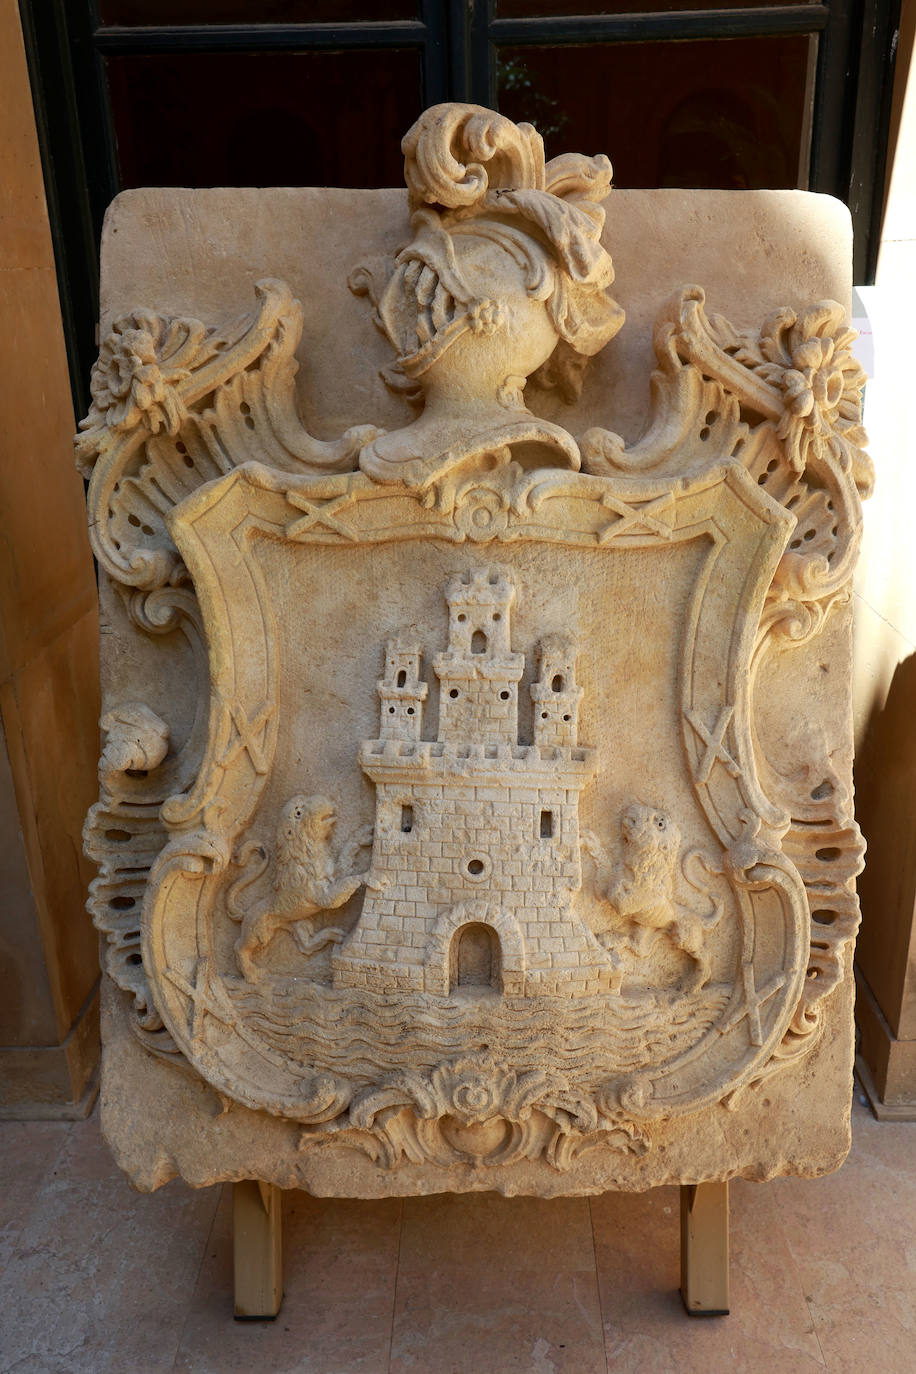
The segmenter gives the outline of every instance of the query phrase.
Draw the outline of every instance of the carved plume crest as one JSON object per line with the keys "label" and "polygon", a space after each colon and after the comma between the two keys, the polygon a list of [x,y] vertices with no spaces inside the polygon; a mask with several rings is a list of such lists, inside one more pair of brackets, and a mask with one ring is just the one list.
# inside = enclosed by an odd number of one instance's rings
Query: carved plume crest
{"label": "carved plume crest", "polygon": [[[495,282],[492,293],[482,298],[462,267],[461,237],[468,236],[498,245],[523,271],[528,295],[545,302],[559,342],[549,381],[575,393],[581,378],[581,359],[597,353],[621,328],[625,314],[606,292],[615,278],[611,258],[600,242],[605,216],[600,203],[610,191],[612,169],[608,157],[566,154],[545,164],[543,141],[532,125],[517,125],[494,112],[476,106],[440,105],[426,111],[402,140],[414,240],[397,256],[394,273],[383,283],[374,267],[359,268],[350,279],[353,289],[370,295],[378,311],[378,322],[399,351],[398,367],[409,379],[421,376],[463,332],[493,333],[504,323]],[[405,319],[405,300],[414,305],[415,318]]]}

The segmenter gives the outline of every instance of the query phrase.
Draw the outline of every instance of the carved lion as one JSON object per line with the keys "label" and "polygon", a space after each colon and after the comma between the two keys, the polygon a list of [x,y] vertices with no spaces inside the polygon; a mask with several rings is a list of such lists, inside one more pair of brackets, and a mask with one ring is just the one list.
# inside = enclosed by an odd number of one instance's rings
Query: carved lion
{"label": "carved lion", "polygon": [[[364,882],[364,875],[335,876],[335,865],[329,844],[336,822],[335,806],[327,797],[295,795],[283,807],[277,829],[272,864],[265,859],[256,872],[238,882],[230,895],[228,906],[230,915],[242,921],[242,928],[234,949],[239,968],[246,980],[253,981],[259,976],[254,957],[262,953],[280,930],[292,928],[299,948],[312,953],[318,946],[314,940],[308,940],[297,927],[310,921],[320,911],[340,908]],[[240,917],[236,913],[235,903],[240,890],[256,880],[269,867],[272,871],[272,893]],[[342,931],[322,931],[318,938],[323,944],[334,938],[342,938]],[[348,854],[347,858],[350,863],[355,854]]]}
{"label": "carved lion", "polygon": [[674,918],[674,877],[681,839],[679,829],[663,812],[635,802],[623,812],[620,823],[622,850],[621,864],[609,884],[607,896],[619,914],[647,927],[662,928]]}
{"label": "carved lion", "polygon": [[623,811],[620,822],[621,856],[607,886],[605,897],[627,929],[623,947],[641,958],[648,955],[662,935],[668,936],[676,948],[687,954],[694,964],[693,991],[700,988],[709,980],[710,966],[704,947],[704,937],[720,918],[721,906],[715,901],[710,914],[702,915],[678,904],[675,894],[681,836],[678,828],[662,810],[634,802]]}

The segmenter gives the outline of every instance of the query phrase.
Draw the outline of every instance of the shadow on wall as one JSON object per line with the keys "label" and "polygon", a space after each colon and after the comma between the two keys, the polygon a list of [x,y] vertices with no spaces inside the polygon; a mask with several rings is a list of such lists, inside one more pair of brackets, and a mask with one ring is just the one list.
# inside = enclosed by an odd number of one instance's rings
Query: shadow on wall
{"label": "shadow on wall", "polygon": [[857,962],[887,1015],[899,1002],[906,976],[916,890],[916,727],[916,654],[912,654],[897,665],[884,706],[872,709],[855,761],[856,814],[868,844],[866,866],[859,883],[863,921],[857,947]]}

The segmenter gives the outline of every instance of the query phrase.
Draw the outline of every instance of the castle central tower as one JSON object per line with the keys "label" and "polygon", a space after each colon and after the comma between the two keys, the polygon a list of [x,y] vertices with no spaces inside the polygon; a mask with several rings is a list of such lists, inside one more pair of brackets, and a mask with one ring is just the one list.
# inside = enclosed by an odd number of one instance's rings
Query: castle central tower
{"label": "castle central tower", "polygon": [[515,596],[515,587],[503,572],[480,569],[450,579],[445,593],[450,615],[448,649],[436,656],[433,666],[440,683],[439,741],[448,742],[474,740],[483,744],[518,743],[518,683],[524,673],[524,655],[512,652],[510,645],[510,612]]}
{"label": "castle central tower", "polygon": [[359,764],[377,790],[372,859],[359,923],[331,959],[334,986],[449,995],[484,985],[507,996],[584,996],[613,989],[616,972],[602,948],[571,902],[581,883],[578,797],[595,772],[595,751],[578,743],[578,709],[583,693],[576,680],[576,644],[571,634],[549,634],[540,641],[540,677],[530,688],[536,717],[533,744],[518,742],[518,689],[526,658],[510,648],[510,615],[516,588],[505,570],[484,567],[451,578],[444,592],[449,609],[449,644],[432,662],[441,687],[437,740],[422,739],[420,721],[426,686],[420,675],[420,647],[411,639],[396,638],[387,645],[384,676],[378,682],[381,721],[378,738],[362,742]]}

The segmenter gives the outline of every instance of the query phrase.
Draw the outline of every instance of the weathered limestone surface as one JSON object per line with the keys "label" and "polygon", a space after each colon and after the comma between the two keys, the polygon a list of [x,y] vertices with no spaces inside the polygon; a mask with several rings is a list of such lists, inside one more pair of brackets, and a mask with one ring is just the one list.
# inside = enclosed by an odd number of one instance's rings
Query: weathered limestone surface
{"label": "weathered limestone surface", "polygon": [[106,939],[104,1129],[121,1165],[145,1189],[179,1174],[198,1185],[241,1176],[357,1197],[478,1188],[551,1194],[835,1169],[847,1151],[852,1047],[850,964],[863,845],[852,817],[849,587],[870,473],[859,416],[861,375],[848,350],[848,218],[833,201],[795,193],[611,192],[608,160],[568,155],[546,165],[536,133],[470,106],[429,110],[405,137],[407,191],[133,191],[112,207],[105,232],[101,355],[77,452],[87,474],[104,613],[102,794],[86,825],[87,849],[102,867],[89,904]]}

